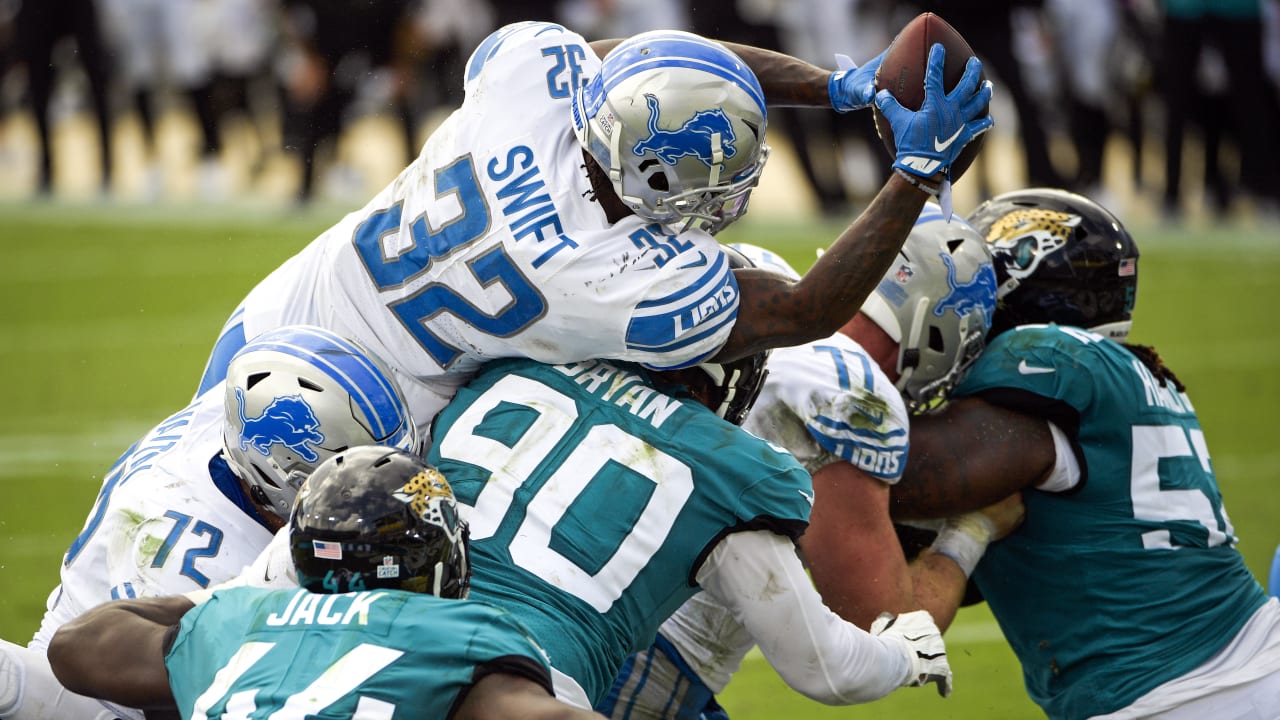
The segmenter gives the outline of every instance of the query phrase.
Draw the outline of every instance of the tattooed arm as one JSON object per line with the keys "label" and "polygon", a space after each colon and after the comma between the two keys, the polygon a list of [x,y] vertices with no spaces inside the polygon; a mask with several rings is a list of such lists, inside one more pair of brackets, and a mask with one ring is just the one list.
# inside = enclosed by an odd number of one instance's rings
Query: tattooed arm
{"label": "tattooed arm", "polygon": [[1056,456],[1054,440],[1046,420],[996,406],[975,396],[954,400],[940,411],[913,418],[911,423],[909,456],[904,477],[891,491],[890,512],[896,518],[941,518],[982,508],[1041,481],[1054,469]]}
{"label": "tattooed arm", "polygon": [[739,314],[728,341],[716,359],[726,361],[775,347],[793,346],[830,336],[852,318],[887,270],[914,224],[927,196],[895,174],[891,176],[869,207],[851,224],[797,283],[767,271],[736,270],[740,293]]}

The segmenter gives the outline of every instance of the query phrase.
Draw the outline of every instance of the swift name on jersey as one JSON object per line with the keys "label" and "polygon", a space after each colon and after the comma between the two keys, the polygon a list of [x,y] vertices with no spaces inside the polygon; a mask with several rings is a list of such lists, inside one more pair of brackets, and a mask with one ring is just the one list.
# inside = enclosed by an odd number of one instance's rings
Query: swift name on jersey
{"label": "swift name on jersey", "polygon": [[[518,242],[531,236],[540,243],[553,238],[558,241],[532,261],[533,268],[539,268],[557,253],[566,248],[578,248],[578,243],[564,233],[564,225],[546,188],[547,184],[539,167],[535,162],[533,149],[525,145],[518,145],[508,150],[503,159],[492,159],[486,166],[487,177],[496,182],[505,181],[496,188],[496,197],[507,202],[501,208],[514,239]],[[543,229],[554,230],[549,237]],[[512,177],[519,170],[520,175]]]}

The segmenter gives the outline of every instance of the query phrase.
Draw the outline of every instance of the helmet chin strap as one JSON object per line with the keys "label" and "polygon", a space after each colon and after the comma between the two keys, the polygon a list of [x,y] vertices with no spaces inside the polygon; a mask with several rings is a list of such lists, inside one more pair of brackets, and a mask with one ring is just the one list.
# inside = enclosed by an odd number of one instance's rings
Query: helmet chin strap
{"label": "helmet chin strap", "polygon": [[721,133],[715,132],[710,136],[711,152],[712,157],[708,182],[708,186],[713,188],[718,185],[724,156],[721,140]]}

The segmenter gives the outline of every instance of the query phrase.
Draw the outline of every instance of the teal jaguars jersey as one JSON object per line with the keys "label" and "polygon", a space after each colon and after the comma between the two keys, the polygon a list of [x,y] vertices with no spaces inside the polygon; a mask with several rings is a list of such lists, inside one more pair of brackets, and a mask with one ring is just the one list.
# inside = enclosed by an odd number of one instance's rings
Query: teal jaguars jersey
{"label": "teal jaguars jersey", "polygon": [[660,623],[697,590],[695,576],[703,559],[720,539],[734,530],[769,529],[794,537],[806,527],[813,497],[810,477],[789,454],[726,422],[695,401],[666,395],[637,367],[596,361],[554,366],[521,360],[490,362],[438,418],[430,460],[447,476],[471,526],[473,574],[472,596],[510,610],[548,653],[552,666],[576,680],[594,704],[607,692],[627,654],[650,646]]}
{"label": "teal jaguars jersey", "polygon": [[994,403],[1053,420],[1071,439],[1082,469],[1082,484],[1060,495],[1030,489],[1024,493],[1028,519],[1016,532],[988,549],[974,577],[1022,665],[1028,693],[1052,718],[1083,718],[1120,709],[1158,685],[1192,670],[1218,652],[1267,598],[1238,553],[1201,428],[1189,399],[1171,386],[1163,388],[1136,357],[1120,345],[1084,330],[1054,326],[1027,326],[996,337],[957,389],[955,395],[978,395]]}
{"label": "teal jaguars jersey", "polygon": [[501,672],[529,678],[551,691],[549,670],[542,652],[507,612],[471,600],[447,600],[428,595],[388,590],[333,595],[312,594],[304,590],[270,590],[243,587],[215,592],[211,599],[186,613],[166,660],[172,690],[183,718],[311,718],[316,720],[450,717],[466,690],[488,673]]}

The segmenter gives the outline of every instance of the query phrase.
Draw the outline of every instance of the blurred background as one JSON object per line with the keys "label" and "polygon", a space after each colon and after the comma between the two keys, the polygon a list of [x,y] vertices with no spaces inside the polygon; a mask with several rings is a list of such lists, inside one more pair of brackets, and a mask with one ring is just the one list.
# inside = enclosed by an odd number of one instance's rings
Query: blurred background
{"label": "blurred background", "polygon": [[[975,165],[955,184],[955,208],[964,214],[992,194],[1032,184],[1064,186],[1089,194],[1119,214],[1142,246],[1142,293],[1135,315],[1135,341],[1156,346],[1191,389],[1245,560],[1263,583],[1280,536],[1280,446],[1280,338],[1271,329],[1280,294],[1280,114],[1280,0],[956,0],[927,3],[837,0],[0,0],[0,342],[0,377],[8,379],[0,422],[0,587],[0,637],[23,644],[36,629],[68,543],[78,532],[113,459],[141,434],[188,401],[219,329],[238,302],[264,275],[387,184],[415,155],[429,132],[460,100],[462,66],[477,42],[501,23],[552,18],[595,40],[670,26],[789,52],[830,69],[838,52],[864,63],[887,46],[897,29],[926,9],[955,25],[986,63],[997,123]],[[775,149],[748,217],[727,230],[721,239],[767,245],[802,270],[870,199],[890,167],[869,113],[774,109],[768,139]],[[862,708],[825,708],[786,690],[764,660],[754,654],[722,699],[735,719],[923,717],[945,720],[1017,720],[1043,716],[1026,697],[1017,663],[985,605],[964,609],[947,636],[958,684],[952,699],[908,690]]]}
{"label": "blurred background", "polygon": [[[1068,187],[1094,196],[1129,222],[1280,223],[1280,0],[945,0],[933,3],[863,0],[0,0],[0,203],[23,204],[31,200],[132,205],[247,203],[292,207],[328,202],[358,207],[414,157],[430,129],[460,101],[462,64],[482,37],[501,24],[523,19],[554,19],[596,40],[657,28],[684,28],[712,37],[778,49],[832,68],[838,51],[862,63],[887,46],[897,29],[922,10],[936,11],[967,37],[996,85],[995,128],[976,166],[956,186],[957,208],[964,211],[991,194],[1030,184]],[[756,216],[849,219],[870,199],[889,168],[868,112],[839,116],[827,110],[771,109],[770,141],[777,149],[754,200]]]}

